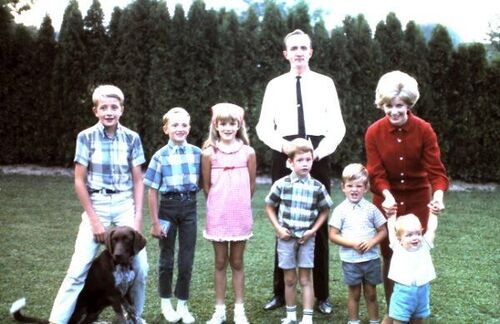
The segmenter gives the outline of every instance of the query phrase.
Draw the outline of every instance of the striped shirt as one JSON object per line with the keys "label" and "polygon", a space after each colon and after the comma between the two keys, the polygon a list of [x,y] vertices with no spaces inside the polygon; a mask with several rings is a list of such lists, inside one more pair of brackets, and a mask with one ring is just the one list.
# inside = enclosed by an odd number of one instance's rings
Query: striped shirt
{"label": "striped shirt", "polygon": [[[370,202],[363,198],[357,203],[353,203],[346,199],[335,208],[329,221],[329,225],[339,230],[342,237],[362,241],[368,240],[376,236],[378,228],[386,223],[386,219],[377,207]],[[363,262],[379,258],[379,244],[368,251],[361,253],[352,248],[348,248],[343,246],[339,246],[339,253],[341,261],[353,263]]]}
{"label": "striped shirt", "polygon": [[145,159],[142,144],[139,135],[135,132],[119,124],[115,134],[112,138],[108,137],[102,124],[98,122],[96,125],[80,132],[77,137],[74,162],[87,167],[87,186],[89,190],[95,190],[106,189],[118,191],[129,191],[133,189],[133,182],[131,168],[145,163]]}
{"label": "striped shirt", "polygon": [[266,204],[274,206],[279,206],[278,211],[278,221],[280,225],[290,230],[293,238],[301,238],[307,230],[311,228],[316,220],[320,211],[324,209],[328,209],[332,207],[333,203],[323,184],[309,175],[300,179],[293,171],[291,174],[280,179],[275,182],[265,200]]}
{"label": "striped shirt", "polygon": [[198,184],[200,177],[201,149],[188,143],[181,145],[176,145],[170,140],[168,144],[163,147],[154,154],[151,160],[144,176],[144,184],[163,193],[168,192],[188,192],[197,191],[199,188]]}

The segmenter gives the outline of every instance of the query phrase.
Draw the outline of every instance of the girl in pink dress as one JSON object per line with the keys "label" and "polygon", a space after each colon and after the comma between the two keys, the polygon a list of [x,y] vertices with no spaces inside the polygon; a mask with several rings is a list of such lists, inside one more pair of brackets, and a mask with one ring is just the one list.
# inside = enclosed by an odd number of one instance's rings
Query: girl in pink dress
{"label": "girl in pink dress", "polygon": [[203,147],[202,162],[203,187],[207,202],[207,213],[204,237],[213,243],[215,256],[215,270],[214,274],[216,303],[214,315],[206,324],[218,324],[226,321],[225,303],[226,277],[226,271],[228,263],[231,267],[235,300],[234,313],[234,324],[247,324],[243,301],[244,281],[243,256],[246,242],[252,235],[252,222],[251,199],[255,189],[256,167],[256,158],[254,149],[250,147],[245,125],[243,108],[229,103],[220,103],[212,107],[212,117],[209,136]]}

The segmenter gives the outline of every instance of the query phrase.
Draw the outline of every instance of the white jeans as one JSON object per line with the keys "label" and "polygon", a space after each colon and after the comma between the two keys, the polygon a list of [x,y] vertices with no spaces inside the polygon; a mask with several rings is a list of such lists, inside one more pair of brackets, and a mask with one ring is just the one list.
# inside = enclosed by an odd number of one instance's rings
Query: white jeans
{"label": "white jeans", "polygon": [[[50,322],[60,324],[64,324],[68,323],[76,305],[77,298],[84,285],[90,265],[98,252],[100,245],[94,241],[94,236],[86,213],[84,211],[75,244],[75,248],[69,268],[56,297],[50,316]],[[91,195],[92,204],[95,211],[103,225],[107,229],[113,226],[120,226],[124,225],[134,227],[134,202],[131,191],[109,195],[96,193]],[[137,255],[134,259],[133,267],[136,272],[136,278],[131,289],[131,294],[136,310],[136,317],[140,318],[143,312],[145,296],[145,286],[148,268],[146,249],[144,248]]]}

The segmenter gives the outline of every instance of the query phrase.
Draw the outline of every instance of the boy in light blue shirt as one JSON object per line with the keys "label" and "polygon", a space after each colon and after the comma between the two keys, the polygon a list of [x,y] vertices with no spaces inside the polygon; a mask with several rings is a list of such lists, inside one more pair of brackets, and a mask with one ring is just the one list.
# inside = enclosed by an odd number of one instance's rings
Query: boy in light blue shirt
{"label": "boy in light blue shirt", "polygon": [[379,318],[376,291],[376,285],[382,282],[381,264],[378,243],[387,236],[387,230],[385,226],[386,220],[376,206],[363,198],[368,189],[368,172],[364,166],[356,163],[345,166],[342,176],[342,190],[346,196],[345,200],[334,209],[329,224],[329,239],[340,246],[339,252],[343,270],[344,281],[348,286],[348,308],[349,324],[355,324],[360,323],[359,316],[359,302],[362,290],[363,290],[367,305],[370,324],[380,323]]}

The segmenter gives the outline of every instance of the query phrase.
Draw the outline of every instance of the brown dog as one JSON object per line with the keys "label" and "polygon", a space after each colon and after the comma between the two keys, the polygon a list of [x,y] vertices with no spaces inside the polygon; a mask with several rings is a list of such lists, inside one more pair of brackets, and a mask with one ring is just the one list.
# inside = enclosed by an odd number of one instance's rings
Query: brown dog
{"label": "brown dog", "polygon": [[[127,317],[129,322],[136,323],[135,312],[130,294],[130,289],[133,283],[135,276],[132,266],[133,257],[146,246],[146,239],[138,232],[127,226],[122,226],[111,229],[107,234],[105,243],[106,249],[92,262],[83,288],[78,297],[74,312],[69,320],[69,324],[89,324],[97,320],[99,315],[106,307],[111,306],[115,312],[119,323],[127,323]],[[26,323],[49,323],[48,321],[26,316],[21,313],[21,309],[24,305],[24,298],[13,303],[10,311],[15,320]]]}

